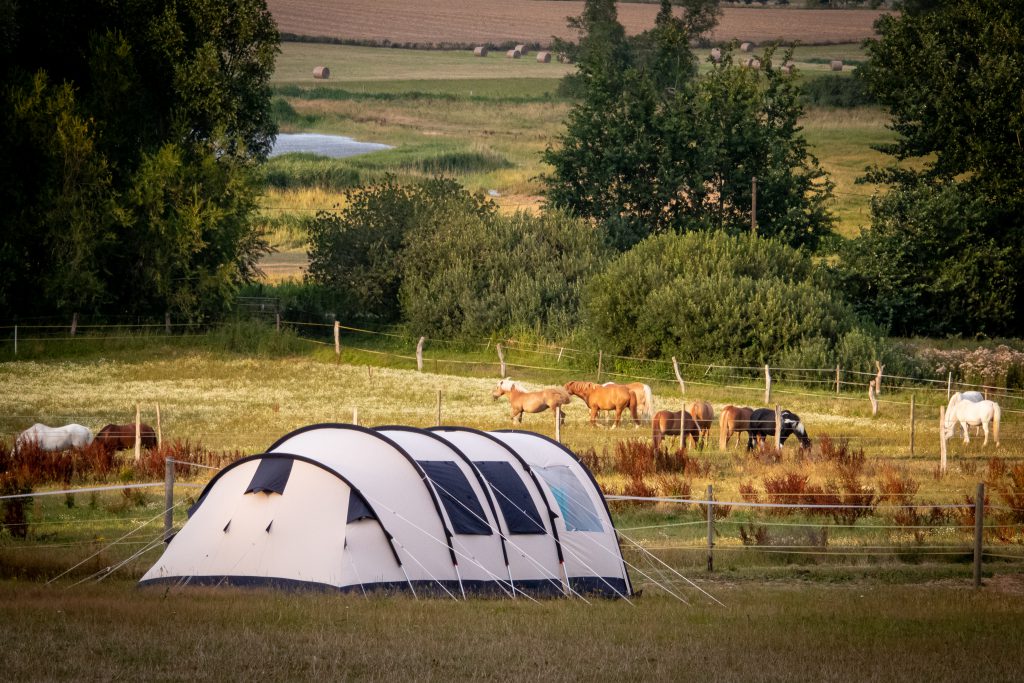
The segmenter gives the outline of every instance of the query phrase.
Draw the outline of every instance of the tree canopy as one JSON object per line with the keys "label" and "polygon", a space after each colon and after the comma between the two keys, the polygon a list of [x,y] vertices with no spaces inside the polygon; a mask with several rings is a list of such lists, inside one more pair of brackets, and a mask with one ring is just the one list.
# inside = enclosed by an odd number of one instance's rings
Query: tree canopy
{"label": "tree canopy", "polygon": [[109,0],[54,0],[47,3],[0,1],[0,118],[0,143],[6,151],[0,162],[0,196],[6,209],[0,217],[0,310],[4,315],[65,311],[144,315],[168,311],[194,319],[217,311],[228,303],[236,286],[254,274],[256,260],[266,249],[251,220],[256,206],[252,167],[268,155],[277,129],[271,117],[269,83],[280,38],[264,0],[178,0],[162,3]]}

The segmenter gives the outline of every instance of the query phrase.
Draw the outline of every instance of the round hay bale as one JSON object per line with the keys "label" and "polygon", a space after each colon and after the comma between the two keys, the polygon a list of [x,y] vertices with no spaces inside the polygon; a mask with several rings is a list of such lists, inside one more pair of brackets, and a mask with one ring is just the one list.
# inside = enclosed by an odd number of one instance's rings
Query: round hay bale
{"label": "round hay bale", "polygon": [[510,59],[519,59],[521,56],[521,52],[516,49],[511,49],[506,52],[506,57]]}
{"label": "round hay bale", "polygon": [[473,52],[476,57],[486,57],[488,54],[488,50],[486,46],[482,46],[475,47]]}
{"label": "round hay bale", "polygon": [[832,71],[842,71],[843,67],[843,62],[840,60],[831,60],[830,66]]}
{"label": "round hay bale", "polygon": [[325,66],[316,66],[313,71],[313,77],[316,79],[321,79],[325,80],[330,78],[330,69]]}
{"label": "round hay bale", "polygon": [[524,44],[520,44],[515,46],[515,50],[519,51],[521,56],[526,56],[529,52],[529,48]]}
{"label": "round hay bale", "polygon": [[551,63],[551,53],[547,51],[541,51],[537,53],[536,61],[540,63]]}
{"label": "round hay bale", "polygon": [[558,62],[565,64],[572,64],[572,59],[568,54],[564,53],[558,53],[557,58]]}
{"label": "round hay bale", "polygon": [[711,49],[710,54],[710,59],[715,63],[720,63],[722,58],[722,53],[721,49],[716,47],[716,48]]}
{"label": "round hay bale", "polygon": [[755,43],[749,41],[741,43],[740,48],[741,52],[748,53],[752,51],[756,47]]}
{"label": "round hay bale", "polygon": [[793,62],[787,62],[782,65],[781,69],[783,73],[787,74],[787,75],[792,73],[794,66],[795,66]]}
{"label": "round hay bale", "polygon": [[761,67],[761,63],[759,59],[755,57],[752,57],[745,60],[744,66],[751,69],[755,70],[759,70]]}

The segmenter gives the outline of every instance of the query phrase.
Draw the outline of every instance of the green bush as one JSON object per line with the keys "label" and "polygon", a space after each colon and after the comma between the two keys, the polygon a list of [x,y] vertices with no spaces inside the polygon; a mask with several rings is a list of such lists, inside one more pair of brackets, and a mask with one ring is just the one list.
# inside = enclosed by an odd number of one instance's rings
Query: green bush
{"label": "green bush", "polygon": [[808,105],[841,108],[872,105],[878,103],[868,91],[862,80],[855,75],[851,76],[843,76],[830,74],[807,79],[802,85],[802,90]]}
{"label": "green bush", "polygon": [[685,362],[725,362],[746,365],[778,363],[785,354],[790,362],[821,363],[834,357],[836,342],[856,328],[857,320],[849,307],[824,287],[815,266],[804,252],[762,238],[705,232],[651,237],[613,261],[605,270],[587,283],[584,299],[586,321],[598,344],[614,353],[646,357],[676,357]]}

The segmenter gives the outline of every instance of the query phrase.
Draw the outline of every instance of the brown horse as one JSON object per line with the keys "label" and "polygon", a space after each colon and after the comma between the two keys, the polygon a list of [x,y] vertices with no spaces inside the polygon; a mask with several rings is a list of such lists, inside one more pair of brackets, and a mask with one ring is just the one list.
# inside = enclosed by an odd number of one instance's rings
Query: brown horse
{"label": "brown horse", "polygon": [[707,443],[714,418],[714,412],[711,404],[705,401],[696,400],[690,407],[690,413],[691,413],[700,433],[698,445],[701,449]]}
{"label": "brown horse", "polygon": [[[527,392],[518,384],[514,382],[509,378],[505,378],[498,383],[492,393],[492,398],[497,399],[504,395],[508,395],[511,409],[511,420],[521,423],[523,413],[538,413],[549,409],[554,410],[559,407],[568,404],[571,400],[571,396],[563,387],[553,387],[531,392]],[[561,419],[564,423],[564,411],[561,415]]]}
{"label": "brown horse", "polygon": [[739,442],[739,432],[745,432],[749,430],[750,419],[753,409],[749,407],[740,407],[728,405],[724,407],[720,417],[720,450],[726,450],[730,439],[735,434],[737,438],[737,445]]}
{"label": "brown horse", "polygon": [[570,381],[563,386],[570,394],[580,397],[587,405],[590,410],[590,424],[596,426],[597,411],[606,410],[615,410],[615,417],[613,428],[619,425],[622,412],[625,408],[629,407],[635,426],[639,427],[639,419],[637,413],[637,402],[636,395],[625,385],[602,386],[591,382],[575,381]]}
{"label": "brown horse", "polygon": [[[685,445],[686,439],[689,438],[695,447],[699,438],[699,429],[691,414],[686,411],[669,411],[663,410],[656,413],[652,419],[652,429],[653,445],[656,450],[660,445],[665,436],[681,435],[681,445]],[[682,431],[680,427],[680,418],[682,414]]]}
{"label": "brown horse", "polygon": [[[105,448],[112,451],[130,449],[135,447],[135,424],[107,424],[96,435],[94,441],[100,444]],[[158,444],[155,430],[149,425],[142,423],[140,429],[141,446],[146,449],[155,448]]]}
{"label": "brown horse", "polygon": [[[636,396],[638,413],[646,420],[652,419],[654,412],[653,394],[650,386],[641,382],[634,382],[621,385],[626,387]],[[617,383],[609,382],[602,386],[612,386]]]}

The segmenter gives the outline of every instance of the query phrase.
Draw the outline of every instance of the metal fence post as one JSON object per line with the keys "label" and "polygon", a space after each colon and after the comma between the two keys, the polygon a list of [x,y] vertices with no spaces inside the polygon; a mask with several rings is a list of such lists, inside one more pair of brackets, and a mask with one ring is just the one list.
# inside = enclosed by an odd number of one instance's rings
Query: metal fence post
{"label": "metal fence post", "polygon": [[708,484],[706,492],[707,508],[707,570],[712,573],[713,570],[714,525],[713,498],[713,484]]}
{"label": "metal fence post", "polygon": [[984,514],[985,484],[982,481],[977,484],[975,507],[975,528],[974,551],[974,566],[973,576],[975,588],[981,588],[981,577],[983,548]]}
{"label": "metal fence post", "polygon": [[164,523],[164,536],[165,540],[169,538],[173,527],[174,490],[174,460],[168,456],[165,460],[165,500]]}

